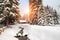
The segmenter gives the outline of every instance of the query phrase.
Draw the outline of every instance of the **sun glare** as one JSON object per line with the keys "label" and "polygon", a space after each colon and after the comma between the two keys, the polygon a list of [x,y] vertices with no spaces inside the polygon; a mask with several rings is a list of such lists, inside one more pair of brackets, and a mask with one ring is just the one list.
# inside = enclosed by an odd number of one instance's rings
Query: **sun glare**
{"label": "sun glare", "polygon": [[29,14],[29,7],[28,7],[24,9],[24,12],[25,14]]}
{"label": "sun glare", "polygon": [[20,13],[21,15],[28,14],[29,14],[29,0],[20,0]]}

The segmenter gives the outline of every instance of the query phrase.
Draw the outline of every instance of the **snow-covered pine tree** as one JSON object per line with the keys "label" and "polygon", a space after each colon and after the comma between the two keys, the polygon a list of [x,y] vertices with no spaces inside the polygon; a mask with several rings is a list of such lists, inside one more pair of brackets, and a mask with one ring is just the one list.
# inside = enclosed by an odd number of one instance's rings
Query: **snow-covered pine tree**
{"label": "snow-covered pine tree", "polygon": [[[48,7],[43,6],[42,4],[42,0],[30,0],[30,17],[29,15],[30,19],[30,23],[32,24],[45,25],[53,25],[58,24],[58,18],[57,13],[53,8],[46,6]],[[37,15],[37,16],[36,17],[36,15]]]}
{"label": "snow-covered pine tree", "polygon": [[38,13],[39,11],[38,16],[38,25],[46,25],[47,24],[46,15],[43,5],[40,5],[39,3]]}
{"label": "snow-covered pine tree", "polygon": [[[19,9],[18,5],[19,5],[18,1],[16,0],[3,0],[2,4],[1,2],[0,5],[3,5],[0,7],[3,9],[0,14],[2,16],[0,22],[1,23],[2,23],[6,25],[13,23],[19,19],[20,18]],[[3,7],[4,8],[2,8],[2,7]]]}
{"label": "snow-covered pine tree", "polygon": [[47,15],[47,19],[46,17],[47,21],[47,24],[50,25],[58,24],[58,18],[56,10],[48,6],[46,8],[45,6],[45,11]]}
{"label": "snow-covered pine tree", "polygon": [[44,5],[42,8],[41,6],[41,10],[39,10],[38,23],[40,25],[54,25],[59,23],[58,20],[58,18],[56,10],[48,6],[45,7]]}

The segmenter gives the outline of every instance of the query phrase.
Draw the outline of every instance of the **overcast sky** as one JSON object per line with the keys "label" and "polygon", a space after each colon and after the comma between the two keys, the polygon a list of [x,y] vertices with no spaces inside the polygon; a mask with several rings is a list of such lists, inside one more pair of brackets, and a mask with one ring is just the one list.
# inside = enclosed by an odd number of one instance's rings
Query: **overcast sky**
{"label": "overcast sky", "polygon": [[[54,8],[54,9],[58,9],[59,11],[60,0],[43,0],[43,5],[46,5],[44,6],[48,5]],[[28,8],[29,8],[29,0],[20,0],[20,4],[21,2],[20,7],[21,11],[20,9],[22,15],[23,14],[25,13],[25,9]]]}

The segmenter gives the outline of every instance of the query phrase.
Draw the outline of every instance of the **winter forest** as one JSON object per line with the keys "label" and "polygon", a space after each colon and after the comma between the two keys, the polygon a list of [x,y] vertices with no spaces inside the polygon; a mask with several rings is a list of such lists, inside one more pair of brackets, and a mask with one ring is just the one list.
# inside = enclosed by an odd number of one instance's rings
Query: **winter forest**
{"label": "winter forest", "polygon": [[60,40],[60,4],[59,0],[0,0],[0,40]]}

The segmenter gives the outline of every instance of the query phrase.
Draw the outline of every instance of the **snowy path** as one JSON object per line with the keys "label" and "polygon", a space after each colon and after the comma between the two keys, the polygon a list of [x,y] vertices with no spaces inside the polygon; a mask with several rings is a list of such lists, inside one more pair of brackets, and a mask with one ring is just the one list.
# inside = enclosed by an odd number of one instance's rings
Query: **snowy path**
{"label": "snowy path", "polygon": [[60,40],[60,27],[56,26],[57,27],[46,26],[42,27],[44,26],[31,25],[27,24],[17,24],[12,26],[11,27],[13,28],[9,28],[4,31],[4,34],[3,32],[1,36],[0,34],[0,40],[18,40],[18,39],[14,37],[19,30],[20,30],[19,27],[23,27],[24,29],[24,34],[28,34],[30,39],[33,40]]}

